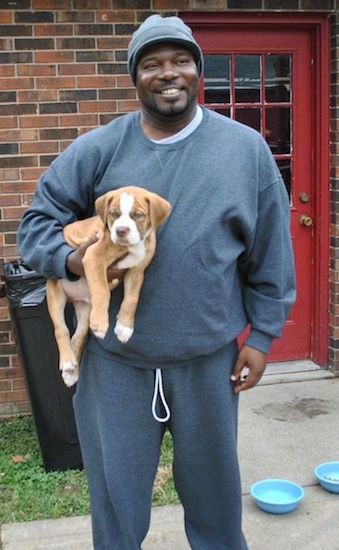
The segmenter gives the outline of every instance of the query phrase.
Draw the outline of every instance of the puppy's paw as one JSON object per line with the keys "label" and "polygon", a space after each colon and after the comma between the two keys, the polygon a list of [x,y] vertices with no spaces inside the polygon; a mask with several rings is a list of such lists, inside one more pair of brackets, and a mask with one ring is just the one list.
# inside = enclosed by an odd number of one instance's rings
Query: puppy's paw
{"label": "puppy's paw", "polygon": [[105,338],[107,331],[102,330],[95,328],[96,329],[91,329],[93,333],[98,339],[102,339],[103,340]]}
{"label": "puppy's paw", "polygon": [[90,328],[93,333],[96,337],[100,339],[104,339],[107,333],[109,325],[107,319],[107,322],[98,322],[94,320],[90,320]]}
{"label": "puppy's paw", "polygon": [[130,339],[134,331],[134,327],[129,327],[117,322],[114,329],[114,332],[120,342],[125,343]]}
{"label": "puppy's paw", "polygon": [[70,387],[74,385],[78,380],[79,376],[79,370],[78,365],[70,361],[69,361],[62,363],[60,366],[61,374],[62,372],[62,377],[66,386]]}

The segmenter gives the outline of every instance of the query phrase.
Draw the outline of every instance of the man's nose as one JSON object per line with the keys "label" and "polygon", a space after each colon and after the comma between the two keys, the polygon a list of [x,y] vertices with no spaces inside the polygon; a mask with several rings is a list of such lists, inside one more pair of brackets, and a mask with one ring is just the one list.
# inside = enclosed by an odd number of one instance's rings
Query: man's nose
{"label": "man's nose", "polygon": [[171,62],[166,62],[162,67],[162,69],[160,77],[165,79],[168,80],[172,80],[172,79],[177,77],[178,76],[178,72],[176,66]]}

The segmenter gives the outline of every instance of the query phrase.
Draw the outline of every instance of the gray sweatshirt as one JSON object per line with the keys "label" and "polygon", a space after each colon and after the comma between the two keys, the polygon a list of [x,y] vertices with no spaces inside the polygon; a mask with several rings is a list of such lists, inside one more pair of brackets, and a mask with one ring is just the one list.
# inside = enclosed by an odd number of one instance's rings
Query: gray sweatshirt
{"label": "gray sweatshirt", "polygon": [[179,364],[213,352],[235,339],[248,323],[251,328],[246,343],[262,351],[268,351],[273,338],[280,336],[285,321],[295,298],[295,277],[289,224],[290,217],[287,193],[276,164],[266,143],[258,132],[209,110],[203,108],[203,120],[196,130],[186,138],[173,144],[157,144],[146,138],[140,127],[138,112],[123,116],[78,138],[57,158],[40,178],[34,200],[24,215],[18,233],[19,252],[26,263],[47,278],[67,277],[66,259],[71,249],[63,240],[62,227],[69,222],[92,215],[94,200],[109,190],[127,185],[144,187],[161,195],[171,203],[172,211],[167,221],[158,229],[157,249],[155,257],[147,270],[136,317],[135,332],[127,344],[120,344],[112,331],[122,296],[122,285],[112,293],[110,310],[111,325],[105,340],[99,341],[91,334],[87,345],[99,354],[114,354],[116,360],[140,367],[166,367]]}

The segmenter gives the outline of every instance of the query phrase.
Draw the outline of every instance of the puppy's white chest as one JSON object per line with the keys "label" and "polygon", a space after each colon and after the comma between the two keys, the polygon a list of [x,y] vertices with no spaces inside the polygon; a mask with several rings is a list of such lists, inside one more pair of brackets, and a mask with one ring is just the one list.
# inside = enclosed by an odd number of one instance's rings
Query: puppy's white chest
{"label": "puppy's white chest", "polygon": [[129,268],[137,266],[140,262],[144,260],[146,255],[146,249],[144,240],[137,244],[129,247],[128,250],[129,252],[127,256],[117,264],[118,268],[123,269]]}

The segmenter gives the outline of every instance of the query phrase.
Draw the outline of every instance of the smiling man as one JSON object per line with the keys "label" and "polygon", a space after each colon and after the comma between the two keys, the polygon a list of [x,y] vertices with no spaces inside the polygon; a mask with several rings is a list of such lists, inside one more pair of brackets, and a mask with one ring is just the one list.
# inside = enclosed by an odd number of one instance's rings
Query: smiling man
{"label": "smiling man", "polygon": [[[255,386],[263,374],[272,339],[278,337],[295,298],[294,266],[289,226],[289,202],[283,181],[267,144],[257,132],[197,104],[199,81],[203,67],[203,55],[189,28],[178,18],[152,15],[136,31],[129,46],[128,68],[141,102],[141,110],[125,115],[76,139],[51,165],[41,178],[32,204],[25,214],[19,232],[19,249],[26,263],[49,278],[71,278],[81,275],[84,249],[74,250],[63,240],[63,225],[92,214],[95,199],[112,189],[128,185],[142,186],[165,197],[173,205],[170,217],[158,230],[157,252],[146,273],[132,338],[124,345],[114,335],[115,320],[121,301],[121,289],[113,292],[110,305],[110,327],[104,341],[90,333],[82,359],[74,406],[81,448],[90,488],[94,550],[139,550],[149,528],[152,488],[158,465],[161,442],[166,428],[172,433],[174,446],[173,475],[177,491],[184,508],[186,535],[193,550],[247,550],[241,527],[241,489],[237,450],[238,393]],[[239,351],[236,337],[249,325],[250,329],[245,343]],[[111,270],[110,279],[119,274]],[[247,376],[241,374],[246,366]]]}
{"label": "smiling man", "polygon": [[[197,107],[196,103],[199,87],[199,78],[194,58],[190,51],[174,44],[167,43],[149,47],[141,56],[137,66],[136,85],[138,93],[142,106],[142,123],[144,131],[152,132],[154,126],[158,126],[164,132],[163,125],[158,116],[163,115],[162,120],[167,120],[166,127],[166,132],[176,132],[189,123],[196,113]],[[171,127],[167,127],[168,122]]]}

